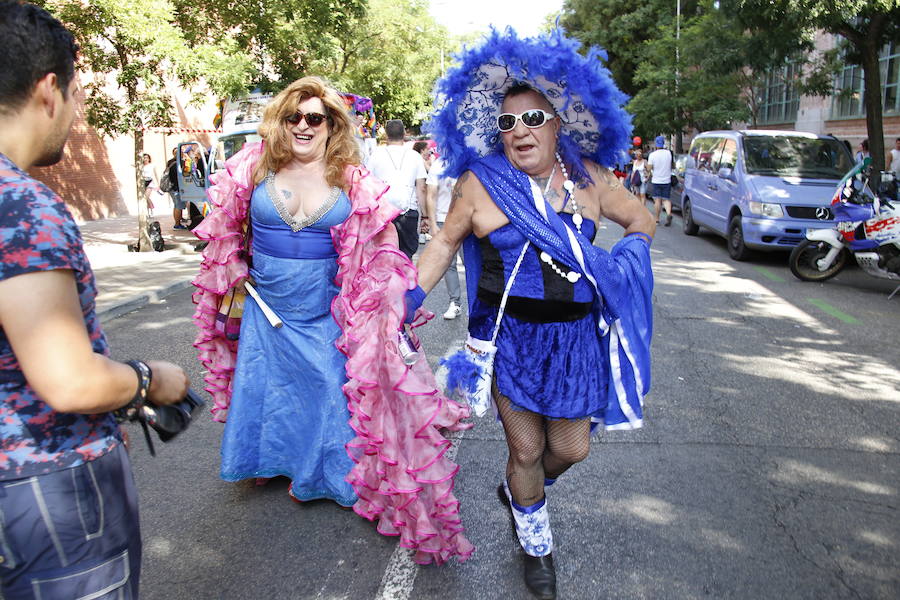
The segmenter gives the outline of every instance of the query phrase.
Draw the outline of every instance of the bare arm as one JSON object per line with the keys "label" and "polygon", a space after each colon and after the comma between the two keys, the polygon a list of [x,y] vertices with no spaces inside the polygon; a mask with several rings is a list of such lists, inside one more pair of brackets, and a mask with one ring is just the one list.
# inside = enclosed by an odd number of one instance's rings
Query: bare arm
{"label": "bare arm", "polygon": [[441,278],[458,250],[462,242],[473,230],[473,219],[479,190],[486,195],[482,186],[470,172],[466,172],[458,180],[453,189],[450,208],[443,226],[432,239],[418,260],[419,284],[427,293],[434,287]]}
{"label": "bare arm", "polygon": [[416,179],[415,187],[415,191],[420,214],[425,215],[428,209],[426,203],[425,178]]}
{"label": "bare arm", "polygon": [[632,233],[643,233],[651,237],[655,234],[656,225],[653,217],[637,198],[623,187],[609,171],[591,163],[587,163],[599,198],[600,214],[625,228],[625,235]]}
{"label": "bare arm", "polygon": [[[132,399],[137,389],[137,376],[132,368],[94,352],[84,323],[72,270],[53,270],[22,274],[0,282],[0,323],[10,343],[27,381],[41,398],[57,411],[92,414],[110,411],[122,407]],[[147,361],[153,373],[149,399],[158,404],[169,404],[183,398],[188,386],[188,379],[180,367],[167,362]]]}
{"label": "bare arm", "polygon": [[438,230],[436,219],[436,198],[438,189],[438,185],[427,185],[427,193],[426,198],[427,212],[429,224],[429,230],[432,236],[436,234]]}

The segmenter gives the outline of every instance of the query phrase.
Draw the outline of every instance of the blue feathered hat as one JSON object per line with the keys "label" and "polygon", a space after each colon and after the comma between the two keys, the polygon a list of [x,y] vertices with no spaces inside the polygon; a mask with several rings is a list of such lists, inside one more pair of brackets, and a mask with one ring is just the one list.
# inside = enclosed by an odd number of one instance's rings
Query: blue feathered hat
{"label": "blue feathered hat", "polygon": [[576,177],[586,177],[581,158],[587,158],[603,166],[611,166],[630,145],[631,117],[622,107],[629,98],[617,88],[604,64],[607,59],[606,52],[597,47],[590,47],[585,57],[579,53],[580,42],[566,37],[560,28],[536,37],[519,39],[515,31],[509,27],[502,33],[494,29],[479,46],[464,49],[456,58],[458,62],[437,84],[435,89],[436,107],[427,128],[435,137],[440,155],[446,162],[446,175],[457,178],[472,161],[503,148],[496,121],[506,91],[515,84],[523,83],[542,93],[554,108],[561,121],[560,150],[565,160],[574,167]]}

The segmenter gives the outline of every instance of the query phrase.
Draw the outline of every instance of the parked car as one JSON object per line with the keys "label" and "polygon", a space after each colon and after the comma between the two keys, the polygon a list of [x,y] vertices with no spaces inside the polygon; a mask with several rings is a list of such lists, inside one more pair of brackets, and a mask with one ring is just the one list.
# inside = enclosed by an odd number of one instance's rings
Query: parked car
{"label": "parked car", "polygon": [[681,204],[684,188],[684,175],[687,161],[689,154],[675,154],[673,162],[674,162],[673,173],[677,184],[671,187],[670,200],[674,209],[681,210]]}
{"label": "parked car", "polygon": [[795,131],[747,130],[704,132],[693,139],[685,168],[684,190],[681,199],[684,234],[695,236],[701,226],[727,238],[729,255],[736,260],[745,260],[752,250],[789,250],[805,239],[806,228],[826,228],[833,220],[830,203],[833,190],[839,180],[853,165],[852,157],[843,143],[833,137]]}

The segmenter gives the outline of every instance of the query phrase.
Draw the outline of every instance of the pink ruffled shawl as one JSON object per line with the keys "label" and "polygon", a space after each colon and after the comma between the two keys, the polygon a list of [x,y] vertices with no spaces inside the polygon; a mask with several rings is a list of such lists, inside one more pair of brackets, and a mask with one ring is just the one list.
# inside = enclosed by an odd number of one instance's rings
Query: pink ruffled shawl
{"label": "pink ruffled shawl", "polygon": [[[463,562],[475,549],[463,534],[458,502],[453,493],[454,478],[460,467],[444,456],[452,443],[442,435],[441,429],[453,431],[472,427],[461,420],[469,416],[469,409],[453,401],[438,390],[431,369],[424,357],[408,369],[397,352],[397,335],[404,313],[404,292],[416,286],[417,274],[412,262],[398,249],[396,231],[391,222],[398,210],[380,199],[387,187],[360,167],[351,166],[345,171],[353,213],[331,231],[339,255],[336,282],[341,289],[332,304],[332,313],[342,332],[335,345],[347,356],[345,393],[351,417],[349,423],[357,436],[346,445],[354,465],[346,478],[359,497],[353,511],[376,523],[380,533],[400,536],[400,545],[415,551],[414,560],[421,564],[442,563],[455,556]],[[224,422],[227,416],[238,342],[227,339],[215,326],[216,309],[225,293],[247,274],[248,268],[240,253],[243,243],[242,225],[247,218],[254,166],[262,153],[262,144],[249,144],[226,163],[226,169],[212,176],[214,184],[208,193],[214,209],[193,232],[207,242],[198,276],[194,280],[195,323],[200,328],[194,345],[206,370],[206,389],[213,397],[213,419]],[[420,309],[415,326],[421,325],[433,316]]]}

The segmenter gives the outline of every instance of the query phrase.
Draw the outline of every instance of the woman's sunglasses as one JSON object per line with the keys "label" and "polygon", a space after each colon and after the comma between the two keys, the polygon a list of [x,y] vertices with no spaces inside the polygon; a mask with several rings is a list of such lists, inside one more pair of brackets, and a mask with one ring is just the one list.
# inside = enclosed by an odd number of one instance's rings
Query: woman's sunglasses
{"label": "woman's sunglasses", "polygon": [[549,120],[555,118],[555,115],[540,109],[532,109],[519,114],[507,113],[500,114],[497,118],[497,123],[498,127],[501,132],[508,132],[515,128],[517,120],[521,120],[524,125],[528,128],[538,128],[542,126]]}
{"label": "woman's sunglasses", "polygon": [[304,118],[308,126],[314,128],[320,126],[328,117],[323,114],[314,112],[302,113],[298,111],[284,118],[286,122],[292,125],[298,125]]}

